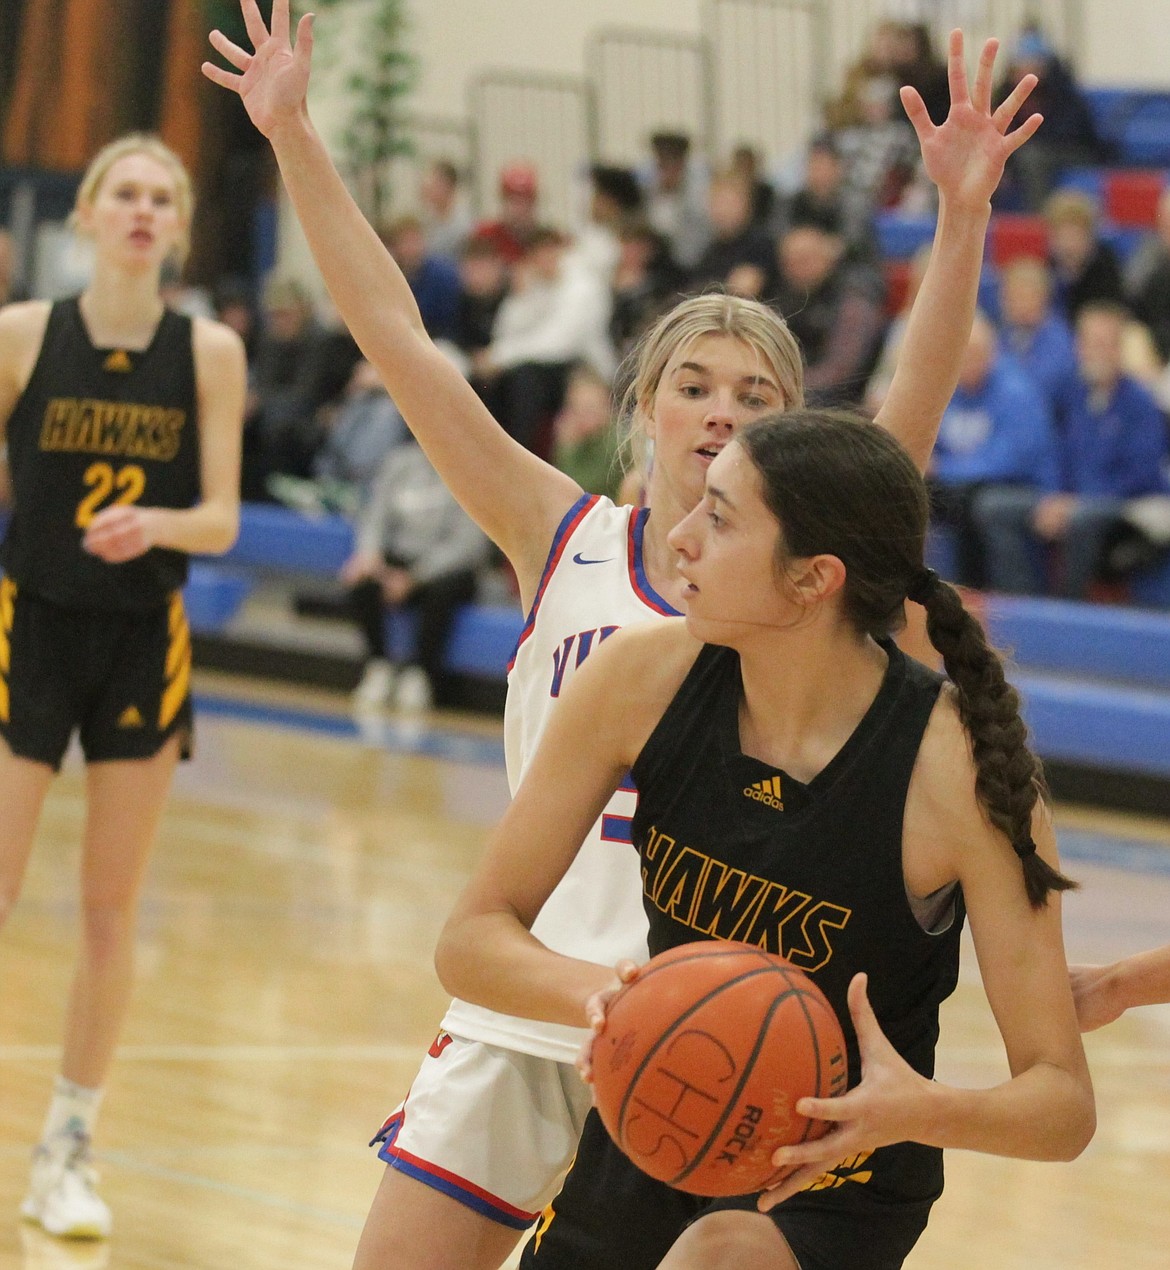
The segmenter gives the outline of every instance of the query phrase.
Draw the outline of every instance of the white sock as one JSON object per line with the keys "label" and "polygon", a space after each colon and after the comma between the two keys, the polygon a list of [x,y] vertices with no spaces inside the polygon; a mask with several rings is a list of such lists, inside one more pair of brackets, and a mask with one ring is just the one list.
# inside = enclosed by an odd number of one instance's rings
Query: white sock
{"label": "white sock", "polygon": [[42,1133],[42,1144],[49,1145],[71,1138],[78,1134],[91,1135],[104,1093],[102,1088],[86,1088],[58,1074]]}

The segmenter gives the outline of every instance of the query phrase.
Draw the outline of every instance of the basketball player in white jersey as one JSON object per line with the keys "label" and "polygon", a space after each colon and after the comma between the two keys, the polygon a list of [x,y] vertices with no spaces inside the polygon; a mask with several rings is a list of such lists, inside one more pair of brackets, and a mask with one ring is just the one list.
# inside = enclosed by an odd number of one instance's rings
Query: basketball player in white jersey
{"label": "basketball player in white jersey", "polygon": [[[308,117],[306,102],[312,43],[311,17],[301,19],[292,47],[288,0],[274,0],[270,32],[253,0],[240,0],[253,54],[213,31],[210,42],[240,74],[204,63],[207,78],[239,94],[252,120],[272,145],[291,199],[336,306],[430,458],[463,506],[510,559],[529,618],[510,670],[506,723],[509,781],[515,789],[563,683],[614,628],[676,611],[681,595],[667,534],[702,498],[706,468],[743,422],[802,401],[800,352],[782,320],[765,306],[732,297],[708,295],[685,301],[661,320],[642,345],[628,401],[632,426],[654,442],[654,460],[647,487],[652,514],[584,497],[576,483],[513,441],[425,333],[407,282],[351,199]],[[572,1066],[582,1033],[486,1012],[455,1001],[405,1100],[379,1135],[388,1165],[357,1250],[355,1266],[495,1270],[556,1191],[574,1152],[589,1100]],[[933,126],[915,90],[901,93],[941,203],[933,255],[911,316],[899,366],[878,422],[890,428],[924,469],[954,384],[974,311],[990,204],[1006,160],[1040,125],[1037,115],[1009,135],[1006,129],[1036,81],[1029,75],[995,112],[990,101],[996,42],[986,44],[969,91],[960,33],[950,41],[951,114],[941,127]],[[620,789],[533,930],[556,951],[607,963],[646,951],[635,854],[626,843],[634,793]]]}

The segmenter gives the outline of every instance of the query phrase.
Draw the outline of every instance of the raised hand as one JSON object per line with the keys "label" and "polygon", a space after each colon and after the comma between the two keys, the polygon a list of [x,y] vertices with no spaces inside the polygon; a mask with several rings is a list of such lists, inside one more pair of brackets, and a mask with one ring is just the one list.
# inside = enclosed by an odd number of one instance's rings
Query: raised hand
{"label": "raised hand", "polygon": [[830,1133],[816,1141],[779,1149],[773,1156],[774,1165],[793,1169],[782,1183],[761,1195],[759,1206],[763,1212],[814,1183],[820,1176],[847,1160],[862,1159],[883,1145],[915,1138],[915,1126],[932,1084],[910,1067],[887,1040],[867,999],[865,974],[857,974],[850,983],[848,1001],[858,1041],[863,1080],[846,1094],[833,1098],[803,1098],[796,1103],[796,1111],[803,1116],[832,1122]]}
{"label": "raised hand", "polygon": [[255,127],[269,140],[282,123],[296,118],[304,109],[309,78],[312,47],[312,14],[303,16],[297,26],[295,49],[290,42],[289,0],[273,0],[271,32],[267,29],[255,0],[240,0],[244,22],[255,52],[249,54],[215,29],[209,34],[210,44],[242,74],[236,75],[209,62],[202,63],[202,72],[212,82],[237,93]]}
{"label": "raised hand", "polygon": [[999,183],[1008,157],[1033,135],[1042,123],[1042,116],[1034,113],[1010,134],[1007,129],[1038,81],[1035,75],[1026,75],[1002,104],[993,111],[991,104],[994,65],[999,46],[997,39],[988,39],[980,55],[973,88],[969,89],[963,57],[963,35],[958,29],[950,34],[948,53],[948,75],[951,99],[949,114],[942,125],[933,125],[919,92],[910,86],[901,87],[900,98],[917,135],[926,173],[950,205],[987,203]]}

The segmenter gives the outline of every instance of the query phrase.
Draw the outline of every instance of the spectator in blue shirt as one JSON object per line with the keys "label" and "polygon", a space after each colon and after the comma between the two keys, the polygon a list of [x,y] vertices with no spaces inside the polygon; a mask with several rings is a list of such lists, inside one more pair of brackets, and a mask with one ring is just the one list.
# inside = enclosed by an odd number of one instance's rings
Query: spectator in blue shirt
{"label": "spectator in blue shirt", "polygon": [[[1085,599],[1099,571],[1108,537],[1122,525],[1127,501],[1167,491],[1166,466],[1168,450],[1166,422],[1150,392],[1123,370],[1123,335],[1129,315],[1118,306],[1092,303],[1083,309],[1076,325],[1077,374],[1069,381],[1056,410],[1060,463],[1034,489],[986,490],[976,500],[971,510],[983,536],[990,585],[996,590],[1036,594],[1050,589],[1065,598]],[[1059,544],[1060,569],[1053,588],[1046,584],[1047,546]]]}
{"label": "spectator in blue shirt", "polygon": [[404,275],[418,305],[425,329],[432,339],[451,339],[454,334],[461,293],[461,282],[456,264],[446,256],[428,253],[426,234],[422,221],[416,216],[404,215],[391,222],[381,234],[383,241]]}
{"label": "spectator in blue shirt", "polygon": [[983,313],[976,314],[957,387],[942,419],[929,475],[934,522],[952,530],[955,546],[955,581],[976,588],[986,583],[980,536],[971,517],[974,502],[984,492],[1005,487],[1029,494],[1043,477],[1055,479],[1057,452],[1050,411],[1038,386],[1011,356],[1002,353],[994,328]]}
{"label": "spectator in blue shirt", "polygon": [[1019,257],[1003,267],[1000,280],[1000,317],[999,330],[1001,346],[1015,357],[1042,390],[1050,406],[1054,406],[1068,383],[1076,374],[1076,352],[1072,330],[1064,316],[1053,306],[1053,281],[1050,268],[1044,260],[1032,257]]}

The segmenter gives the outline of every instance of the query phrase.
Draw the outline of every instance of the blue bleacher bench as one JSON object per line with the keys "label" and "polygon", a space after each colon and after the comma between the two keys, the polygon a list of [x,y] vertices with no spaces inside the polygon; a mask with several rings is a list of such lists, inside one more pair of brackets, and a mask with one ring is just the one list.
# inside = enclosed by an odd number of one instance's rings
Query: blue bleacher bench
{"label": "blue bleacher bench", "polygon": [[[257,576],[265,573],[282,577],[335,576],[355,548],[352,525],[339,516],[309,517],[282,507],[263,504],[245,504],[241,509],[239,538],[223,556],[198,558],[192,562],[184,597],[189,623],[196,634],[223,632],[248,596]],[[485,678],[503,678],[524,621],[517,606],[465,604],[458,613],[448,642],[447,663],[454,673]],[[390,654],[400,658],[412,648],[416,623],[413,613],[405,612],[386,615]]]}

